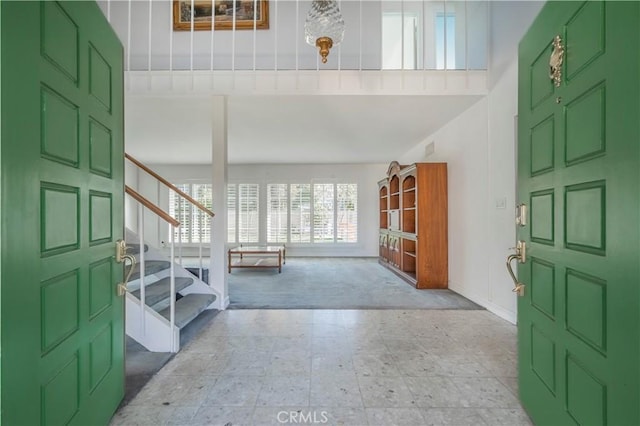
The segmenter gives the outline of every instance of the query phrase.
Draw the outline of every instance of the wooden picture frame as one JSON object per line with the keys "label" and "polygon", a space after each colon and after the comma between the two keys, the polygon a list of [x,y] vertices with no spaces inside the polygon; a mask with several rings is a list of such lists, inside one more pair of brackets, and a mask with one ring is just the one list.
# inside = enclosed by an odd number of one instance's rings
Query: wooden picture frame
{"label": "wooden picture frame", "polygon": [[241,30],[245,29],[252,30],[254,26],[254,6],[257,6],[257,18],[255,24],[256,29],[269,29],[269,21],[268,0],[173,0],[173,30],[178,31],[191,31],[191,6],[194,5],[194,17],[193,30],[212,30],[212,14],[214,18],[214,30],[233,30],[233,5],[237,6],[235,13],[236,21],[235,28]]}

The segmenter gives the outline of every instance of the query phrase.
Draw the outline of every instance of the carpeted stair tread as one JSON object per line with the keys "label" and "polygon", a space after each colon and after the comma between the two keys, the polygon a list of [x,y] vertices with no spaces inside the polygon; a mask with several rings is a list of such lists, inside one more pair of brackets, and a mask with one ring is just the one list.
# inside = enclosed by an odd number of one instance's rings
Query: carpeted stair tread
{"label": "carpeted stair tread", "polygon": [[[193,267],[185,267],[186,270],[193,275],[199,279],[200,275],[200,273],[199,268]],[[209,282],[209,271],[207,268],[203,268],[202,273],[202,281],[208,284]]]}
{"label": "carpeted stair tread", "polygon": [[[145,276],[151,275],[166,269],[170,268],[171,264],[169,261],[165,261],[147,260],[145,263]],[[136,263],[134,270],[129,280],[133,281],[140,278],[140,264]]]}
{"label": "carpeted stair tread", "polygon": [[[213,294],[201,294],[193,293],[187,295],[175,302],[175,323],[177,327],[181,329],[194,319],[212,303],[216,300],[216,296]],[[170,321],[170,307],[168,307],[158,313]]]}
{"label": "carpeted stair tread", "polygon": [[[127,254],[131,254],[136,255],[140,253],[140,244],[127,244]],[[149,249],[149,247],[146,243],[144,246],[144,252],[147,252]]]}
{"label": "carpeted stair tread", "polygon": [[[170,290],[171,280],[169,276],[151,284],[145,286],[145,302],[147,306],[152,306],[169,297],[171,293]],[[185,277],[175,277],[175,287],[177,292],[182,290],[191,285],[194,281],[192,278]],[[139,289],[131,293],[140,300],[140,291]]]}

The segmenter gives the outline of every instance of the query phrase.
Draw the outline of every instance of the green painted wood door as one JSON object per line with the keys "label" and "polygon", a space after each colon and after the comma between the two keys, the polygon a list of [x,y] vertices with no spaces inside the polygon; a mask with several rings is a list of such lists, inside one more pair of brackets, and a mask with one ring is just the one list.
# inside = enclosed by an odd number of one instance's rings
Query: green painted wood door
{"label": "green painted wood door", "polygon": [[[525,295],[518,300],[519,379],[521,400],[535,423],[542,425],[640,425],[639,290],[640,190],[639,127],[639,2],[548,2],[520,44],[519,63],[518,198],[529,206],[529,224],[518,228],[518,238],[528,245],[528,260],[518,268],[520,280],[526,285]],[[565,49],[561,86],[557,87],[549,79],[549,61],[555,35],[561,36]]]}
{"label": "green painted wood door", "polygon": [[2,223],[1,276],[1,357],[2,425],[98,425],[107,423],[124,394],[124,327],[123,298],[116,295],[116,285],[122,278],[122,265],[114,263],[115,241],[123,236],[123,81],[121,44],[94,2],[26,2],[2,1],[1,6],[1,124]]}

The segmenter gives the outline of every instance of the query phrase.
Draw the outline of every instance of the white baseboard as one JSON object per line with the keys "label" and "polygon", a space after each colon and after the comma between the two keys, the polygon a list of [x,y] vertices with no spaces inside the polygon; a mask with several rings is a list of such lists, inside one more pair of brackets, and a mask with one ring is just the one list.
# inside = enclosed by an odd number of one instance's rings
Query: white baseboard
{"label": "white baseboard", "polygon": [[459,294],[476,303],[501,318],[513,324],[517,324],[517,313],[509,310],[497,305],[476,293],[470,291],[462,286],[458,286],[451,282],[449,284],[449,289]]}

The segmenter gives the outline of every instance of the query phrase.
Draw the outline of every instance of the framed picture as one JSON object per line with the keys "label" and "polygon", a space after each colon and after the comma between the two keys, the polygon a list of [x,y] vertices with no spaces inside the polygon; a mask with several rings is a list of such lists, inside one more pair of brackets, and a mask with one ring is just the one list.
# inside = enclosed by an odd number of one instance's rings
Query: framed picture
{"label": "framed picture", "polygon": [[186,31],[191,30],[191,8],[193,4],[194,30],[211,30],[213,21],[215,30],[232,30],[234,15],[236,20],[235,29],[254,29],[254,16],[256,16],[256,29],[269,29],[268,0],[173,0],[173,29],[177,31]]}

